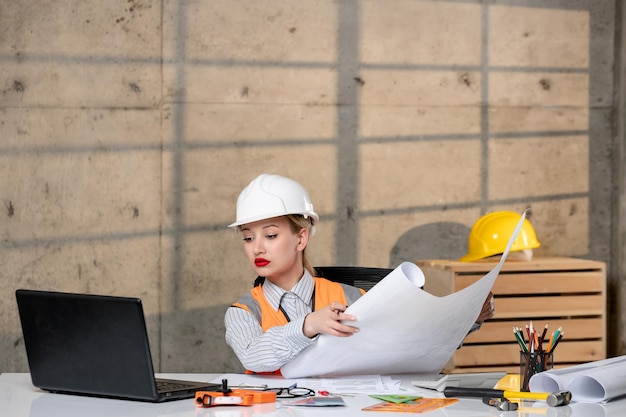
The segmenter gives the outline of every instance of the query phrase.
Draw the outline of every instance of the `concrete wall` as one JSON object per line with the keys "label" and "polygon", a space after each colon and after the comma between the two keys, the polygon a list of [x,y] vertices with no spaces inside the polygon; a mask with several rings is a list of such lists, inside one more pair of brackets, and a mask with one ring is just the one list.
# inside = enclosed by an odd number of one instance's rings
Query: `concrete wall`
{"label": "concrete wall", "polygon": [[244,259],[240,238],[225,227],[233,220],[236,196],[260,172],[288,175],[306,186],[322,219],[308,251],[313,263],[394,267],[404,260],[463,256],[469,227],[485,211],[533,209],[531,218],[542,246],[535,254],[584,257],[621,265],[623,254],[614,244],[617,180],[612,160],[616,8],[613,0],[564,1],[272,0],[194,0],[60,1],[25,0],[0,3],[0,371],[26,371],[27,367],[13,294],[17,287],[134,296],[144,299],[156,368],[161,371],[217,372],[242,370],[223,340],[224,308],[249,288],[255,275]]}

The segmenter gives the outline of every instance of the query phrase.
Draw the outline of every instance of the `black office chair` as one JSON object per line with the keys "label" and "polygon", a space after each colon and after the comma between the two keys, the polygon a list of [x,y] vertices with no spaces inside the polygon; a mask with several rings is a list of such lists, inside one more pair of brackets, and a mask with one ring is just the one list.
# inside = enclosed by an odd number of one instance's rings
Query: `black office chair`
{"label": "black office chair", "polygon": [[375,285],[393,270],[388,268],[362,267],[332,266],[323,266],[315,268],[318,277],[322,277],[332,281],[351,285],[367,291]]}

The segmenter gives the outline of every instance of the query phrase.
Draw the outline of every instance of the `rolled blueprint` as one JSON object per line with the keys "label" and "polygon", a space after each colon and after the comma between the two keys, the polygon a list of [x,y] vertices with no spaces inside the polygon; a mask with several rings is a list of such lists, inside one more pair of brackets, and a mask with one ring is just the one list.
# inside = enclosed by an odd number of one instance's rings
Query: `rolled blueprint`
{"label": "rolled blueprint", "polygon": [[357,322],[345,322],[360,328],[360,332],[348,337],[321,335],[315,343],[305,349],[293,360],[280,369],[285,378],[295,378],[317,376],[332,376],[411,373],[435,373],[441,371],[468,333],[477,318],[525,218],[524,212],[498,264],[480,280],[458,292],[442,297],[435,296],[421,289],[425,279],[423,272],[417,265],[407,262],[401,264],[345,311],[357,317]]}

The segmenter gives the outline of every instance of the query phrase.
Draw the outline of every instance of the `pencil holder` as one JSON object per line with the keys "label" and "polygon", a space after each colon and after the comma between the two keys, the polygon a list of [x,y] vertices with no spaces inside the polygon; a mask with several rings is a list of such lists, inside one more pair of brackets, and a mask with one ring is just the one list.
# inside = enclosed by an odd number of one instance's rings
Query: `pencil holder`
{"label": "pencil holder", "polygon": [[525,392],[529,392],[529,381],[532,376],[538,373],[552,369],[554,364],[553,352],[530,352],[520,351],[520,391]]}

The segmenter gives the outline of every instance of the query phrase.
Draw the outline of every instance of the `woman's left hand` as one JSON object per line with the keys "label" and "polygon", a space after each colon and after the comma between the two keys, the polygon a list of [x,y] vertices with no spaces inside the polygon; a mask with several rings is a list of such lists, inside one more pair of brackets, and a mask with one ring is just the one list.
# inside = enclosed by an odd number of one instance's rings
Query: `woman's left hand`
{"label": "woman's left hand", "polygon": [[485,301],[483,305],[480,313],[476,321],[477,323],[481,323],[493,317],[495,313],[495,305],[492,292],[490,292]]}

